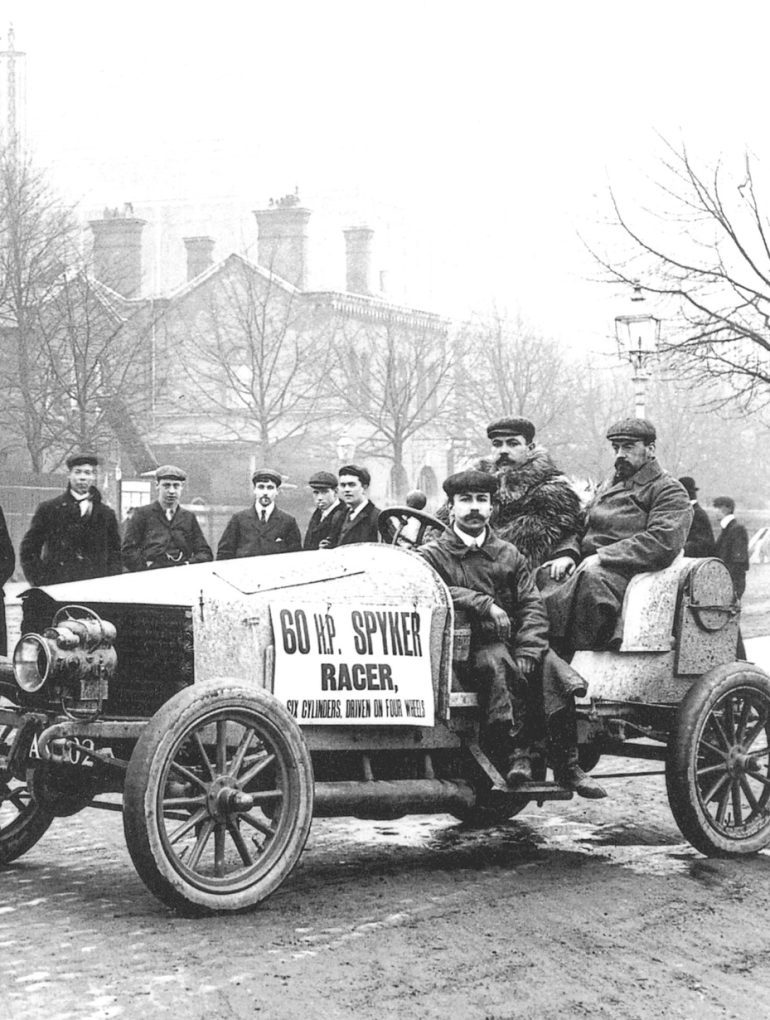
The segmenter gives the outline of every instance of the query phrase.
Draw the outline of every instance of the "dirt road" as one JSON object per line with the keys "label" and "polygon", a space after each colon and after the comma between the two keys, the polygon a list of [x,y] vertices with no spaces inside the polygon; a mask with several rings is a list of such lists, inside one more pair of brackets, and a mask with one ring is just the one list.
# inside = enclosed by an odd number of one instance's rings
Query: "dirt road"
{"label": "dirt road", "polygon": [[[662,776],[607,780],[613,796],[604,802],[573,801],[529,810],[504,825],[483,831],[470,830],[446,816],[388,822],[317,821],[299,868],[285,886],[254,915],[193,921],[174,918],[148,894],[132,870],[123,842],[120,816],[92,811],[59,822],[32,852],[3,873],[0,921],[4,1014],[14,1020],[175,1016],[213,1020],[235,1017],[298,1018],[539,1018],[770,1017],[770,941],[765,920],[770,910],[770,856],[741,861],[706,860],[683,844],[667,809]],[[654,764],[606,760],[598,772],[654,769]]]}

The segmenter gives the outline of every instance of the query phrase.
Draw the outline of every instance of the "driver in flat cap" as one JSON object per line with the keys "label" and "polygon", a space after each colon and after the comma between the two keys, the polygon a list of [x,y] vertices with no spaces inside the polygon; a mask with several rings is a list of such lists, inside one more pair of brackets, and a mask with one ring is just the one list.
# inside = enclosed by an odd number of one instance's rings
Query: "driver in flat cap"
{"label": "driver in flat cap", "polygon": [[651,421],[640,418],[626,418],[612,425],[606,433],[615,456],[614,473],[601,484],[588,507],[584,529],[562,558],[563,573],[567,580],[544,593],[551,629],[551,644],[567,658],[577,649],[604,649],[616,646],[620,638],[615,632],[626,587],[634,574],[663,569],[671,564],[684,547],[692,519],[690,500],[683,486],[659,465],[655,455],[656,431]]}
{"label": "driver in flat cap", "polygon": [[213,560],[211,549],[204,537],[195,514],[181,507],[180,502],[187,475],[184,470],[173,465],[163,465],[155,471],[157,498],[153,503],[135,509],[127,522],[122,548],[123,564],[128,571],[138,571],[205,562]]}
{"label": "driver in flat cap", "polygon": [[67,458],[68,477],[67,488],[63,494],[38,506],[20,547],[20,561],[27,579],[31,585],[46,585],[121,573],[119,529],[114,511],[104,503],[96,484],[99,459],[94,452],[77,452]]}
{"label": "driver in flat cap", "polygon": [[221,537],[217,550],[217,560],[222,560],[297,551],[301,549],[301,535],[295,518],[275,506],[276,497],[282,483],[282,475],[271,468],[259,468],[252,474],[254,501],[250,507],[233,515]]}
{"label": "driver in flat cap", "polygon": [[418,552],[448,584],[455,608],[468,614],[472,629],[472,675],[478,685],[483,714],[485,746],[510,786],[516,786],[531,779],[530,748],[534,720],[529,686],[548,647],[547,620],[541,599],[522,554],[512,545],[498,538],[489,526],[498,480],[491,474],[471,469],[451,475],[443,484],[450,506],[451,531],[419,548]]}

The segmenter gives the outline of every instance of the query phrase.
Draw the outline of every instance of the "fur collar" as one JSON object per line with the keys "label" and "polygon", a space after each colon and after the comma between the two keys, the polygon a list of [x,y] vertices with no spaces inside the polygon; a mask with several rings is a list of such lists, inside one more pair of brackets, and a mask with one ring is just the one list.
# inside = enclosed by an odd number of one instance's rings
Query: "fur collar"
{"label": "fur collar", "polygon": [[565,480],[563,475],[555,465],[545,447],[536,445],[525,462],[517,466],[506,465],[498,468],[490,458],[481,458],[474,465],[476,469],[498,475],[500,487],[498,497],[501,503],[515,502],[521,499],[534,488],[545,482],[558,478]]}

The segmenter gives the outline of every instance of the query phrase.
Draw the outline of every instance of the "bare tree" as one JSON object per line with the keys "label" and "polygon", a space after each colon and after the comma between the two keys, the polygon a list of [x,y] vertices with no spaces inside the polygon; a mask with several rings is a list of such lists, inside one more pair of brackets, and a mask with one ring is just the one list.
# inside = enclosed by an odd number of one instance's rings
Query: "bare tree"
{"label": "bare tree", "polygon": [[570,422],[570,398],[574,369],[564,357],[557,342],[541,334],[518,317],[511,319],[494,309],[489,314],[476,317],[461,328],[458,338],[459,349],[462,353],[462,370],[458,375],[459,408],[463,413],[466,434],[478,444],[486,445],[484,426],[492,420],[509,415],[528,417],[547,440],[548,447],[562,446],[573,434]]}
{"label": "bare tree", "polygon": [[[331,351],[329,318],[318,317],[297,291],[270,273],[235,255],[228,259],[221,271],[191,294],[179,311],[187,327],[178,373],[179,384],[195,405],[195,413],[216,424],[218,437],[254,442],[264,463],[271,462],[287,441],[303,439],[328,413],[323,401],[322,384],[329,364]],[[173,337],[178,324],[168,323],[168,335]]]}
{"label": "bare tree", "polygon": [[612,281],[630,283],[638,279],[643,290],[663,301],[667,324],[665,350],[695,381],[728,383],[733,401],[737,395],[742,408],[767,406],[770,396],[770,221],[763,209],[763,198],[749,153],[743,157],[738,172],[731,172],[720,163],[701,172],[684,146],[676,148],[667,143],[652,208],[629,207],[611,192],[614,221],[628,250],[610,255],[593,253]]}
{"label": "bare tree", "polygon": [[58,441],[50,422],[61,397],[53,367],[41,349],[38,322],[39,309],[58,285],[64,268],[71,257],[76,242],[77,228],[71,210],[63,206],[50,190],[43,176],[29,161],[9,148],[0,152],[0,325],[3,349],[0,361],[0,385],[3,391],[0,425],[8,444],[26,447],[34,471],[41,472]]}
{"label": "bare tree", "polygon": [[404,459],[406,443],[418,435],[431,433],[445,436],[453,403],[453,375],[456,362],[454,348],[439,320],[407,322],[395,314],[389,314],[383,321],[353,323],[349,321],[337,332],[327,389],[335,406],[340,408],[344,419],[362,430],[361,451],[367,455],[391,460],[392,495],[396,498],[404,497],[408,482]]}

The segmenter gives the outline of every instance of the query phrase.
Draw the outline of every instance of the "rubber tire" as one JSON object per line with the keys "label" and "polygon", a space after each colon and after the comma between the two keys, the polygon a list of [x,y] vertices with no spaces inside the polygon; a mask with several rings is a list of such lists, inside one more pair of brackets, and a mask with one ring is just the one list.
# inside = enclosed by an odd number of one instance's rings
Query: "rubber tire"
{"label": "rubber tire", "polygon": [[[30,802],[6,824],[0,824],[0,866],[5,865],[20,857],[34,847],[52,824],[54,816],[35,802],[30,793]],[[0,782],[4,783],[13,782],[13,777],[4,771],[0,771]],[[2,748],[4,754],[7,750],[10,733],[6,732],[2,739]],[[25,793],[29,793],[29,786],[25,783],[21,783],[13,789]],[[6,799],[0,793],[0,811],[6,811],[3,806]]]}
{"label": "rubber tire", "polygon": [[714,705],[726,694],[735,689],[748,687],[758,692],[765,700],[770,714],[770,677],[759,668],[741,661],[713,668],[693,684],[680,704],[675,727],[670,734],[666,765],[666,783],[669,802],[673,816],[682,833],[692,846],[707,856],[736,856],[756,854],[770,843],[770,804],[768,805],[767,818],[757,831],[742,839],[730,838],[716,830],[700,802],[695,776],[700,737]]}
{"label": "rubber tire", "polygon": [[[151,892],[170,907],[187,916],[245,912],[254,909],[286,880],[298,861],[311,828],[314,789],[312,764],[305,741],[297,722],[272,695],[260,689],[231,682],[197,684],[178,693],[161,707],[142,732],[129,762],[124,792],[123,817],[127,846],[136,870]],[[204,724],[207,717],[223,713],[232,720],[245,713],[280,756],[287,780],[286,789],[287,816],[279,822],[273,844],[264,855],[260,872],[247,886],[231,891],[204,890],[187,879],[167,853],[158,824],[158,805],[168,767],[186,734]]]}

